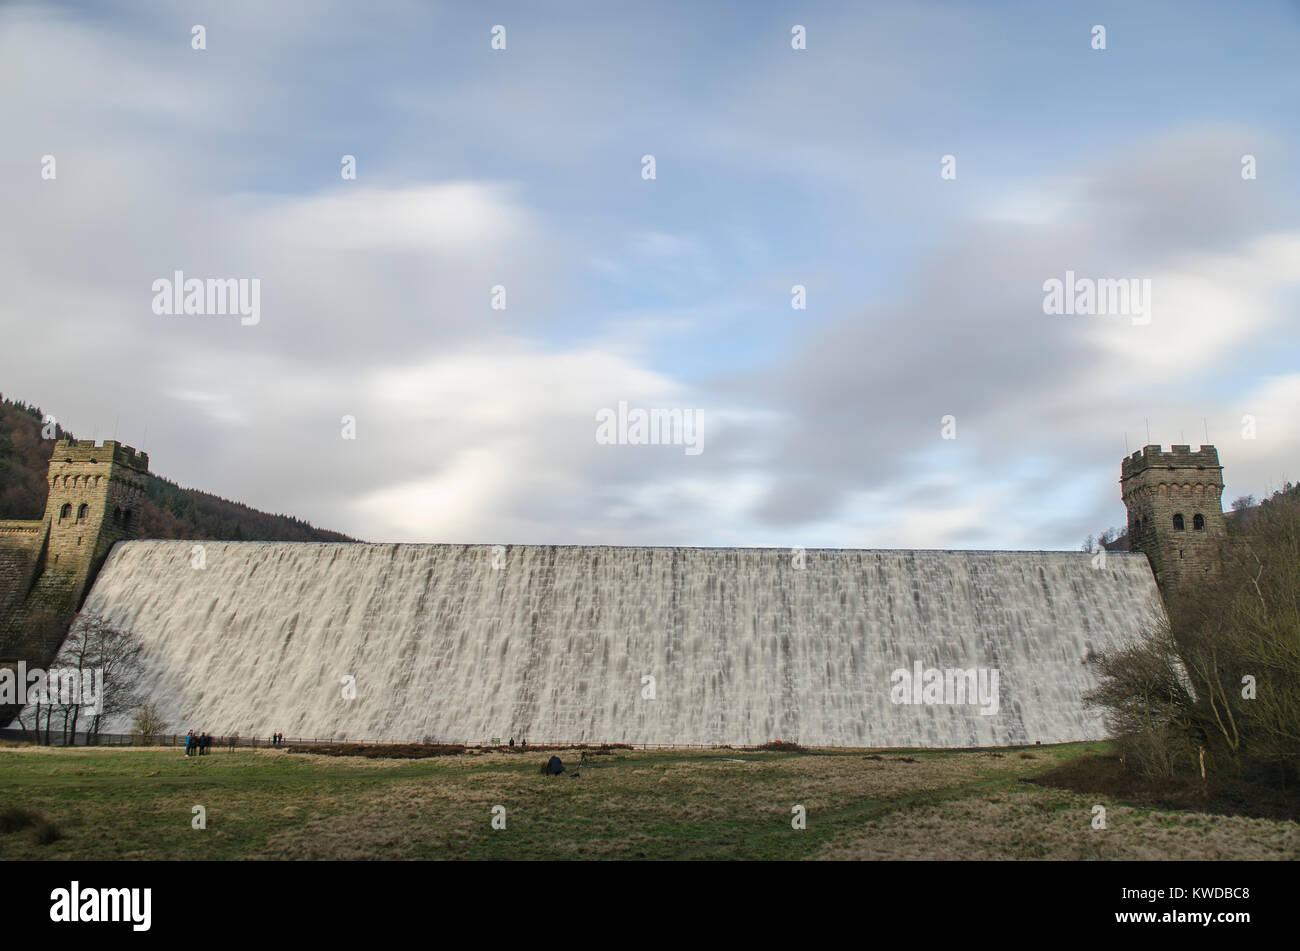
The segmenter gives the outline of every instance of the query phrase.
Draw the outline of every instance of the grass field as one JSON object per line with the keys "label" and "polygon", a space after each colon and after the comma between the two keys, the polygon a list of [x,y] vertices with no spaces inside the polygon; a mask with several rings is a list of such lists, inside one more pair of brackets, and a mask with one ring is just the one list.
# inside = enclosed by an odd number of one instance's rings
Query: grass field
{"label": "grass field", "polygon": [[[1079,756],[1105,752],[1105,744],[1075,744],[996,752],[896,751],[617,751],[581,768],[581,776],[542,777],[544,754],[487,752],[414,760],[365,759],[288,753],[282,750],[218,750],[203,758],[186,759],[173,748],[0,748],[0,859],[1024,859],[1295,859],[1300,857],[1300,822],[1163,810],[1029,782]],[[792,829],[793,806],[806,808],[806,829]],[[1092,828],[1095,804],[1106,807],[1106,829]],[[492,809],[504,805],[506,829],[492,829]],[[192,829],[195,805],[206,811],[206,829]],[[40,835],[32,817],[48,822]]]}

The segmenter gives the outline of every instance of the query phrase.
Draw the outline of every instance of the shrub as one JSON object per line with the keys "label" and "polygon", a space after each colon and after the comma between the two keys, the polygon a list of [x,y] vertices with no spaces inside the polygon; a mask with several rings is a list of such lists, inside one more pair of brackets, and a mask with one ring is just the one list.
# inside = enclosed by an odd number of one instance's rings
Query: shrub
{"label": "shrub", "polygon": [[1300,495],[1288,488],[1258,506],[1247,523],[1237,525],[1220,543],[1215,569],[1204,579],[1164,592],[1168,616],[1149,624],[1135,645],[1092,658],[1101,673],[1100,684],[1087,699],[1103,710],[1125,767],[1153,777],[1200,776],[1203,756],[1206,776],[1226,775],[1286,786],[1300,782]]}

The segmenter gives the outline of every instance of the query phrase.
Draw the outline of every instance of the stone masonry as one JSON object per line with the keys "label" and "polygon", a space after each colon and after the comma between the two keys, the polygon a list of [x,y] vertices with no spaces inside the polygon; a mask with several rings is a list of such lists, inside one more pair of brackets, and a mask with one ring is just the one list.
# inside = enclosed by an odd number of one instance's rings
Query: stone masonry
{"label": "stone masonry", "polygon": [[1162,591],[1204,577],[1214,566],[1215,550],[1226,529],[1221,500],[1223,487],[1222,470],[1215,446],[1203,445],[1194,453],[1188,445],[1173,445],[1167,453],[1158,445],[1150,445],[1122,460],[1121,493],[1128,512],[1128,531],[1130,550],[1146,553]]}
{"label": "stone masonry", "polygon": [[48,666],[114,542],[137,537],[148,466],[148,455],[115,441],[95,442],[63,439],[55,445],[48,472],[49,490],[44,518],[39,521],[0,521],[0,666],[14,667],[21,659],[31,666]]}

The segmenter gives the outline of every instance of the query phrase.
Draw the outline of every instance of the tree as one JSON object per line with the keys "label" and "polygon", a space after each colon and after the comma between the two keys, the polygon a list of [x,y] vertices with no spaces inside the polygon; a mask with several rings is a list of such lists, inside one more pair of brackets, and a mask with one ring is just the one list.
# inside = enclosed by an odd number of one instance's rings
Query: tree
{"label": "tree", "polygon": [[1091,553],[1099,547],[1104,549],[1123,536],[1124,532],[1120,528],[1110,527],[1102,532],[1100,536],[1089,535],[1082,544],[1080,549],[1084,552]]}
{"label": "tree", "polygon": [[1288,486],[1252,510],[1250,520],[1219,541],[1215,570],[1205,578],[1166,591],[1167,620],[1151,626],[1137,643],[1094,659],[1101,674],[1100,686],[1089,697],[1103,709],[1121,751],[1132,755],[1126,764],[1152,774],[1230,775],[1247,781],[1292,786],[1300,779],[1300,497]]}
{"label": "tree", "polygon": [[157,737],[166,731],[167,725],[157,707],[156,703],[150,700],[145,702],[137,709],[133,723],[132,734],[141,745],[153,745]]}
{"label": "tree", "polygon": [[1104,711],[1106,725],[1115,741],[1126,767],[1150,776],[1169,777],[1189,767],[1196,755],[1192,738],[1195,734],[1196,705],[1188,679],[1182,668],[1169,622],[1162,617],[1149,622],[1134,644],[1089,658],[1101,675],[1099,685],[1085,697],[1085,702]]}
{"label": "tree", "polygon": [[91,615],[87,622],[96,641],[95,649],[99,664],[103,669],[103,698],[102,709],[91,716],[91,729],[87,732],[97,740],[103,723],[110,717],[126,714],[138,704],[139,698],[135,691],[142,669],[140,657],[143,645],[133,633],[115,626],[102,617]]}
{"label": "tree", "polygon": [[[24,618],[18,629],[14,648],[21,652],[30,652],[38,656],[46,656],[46,645],[57,644],[67,629],[67,616],[47,609],[34,610]],[[16,718],[25,735],[30,730],[35,742],[49,744],[54,707],[39,693],[28,693],[28,702]],[[44,734],[42,737],[41,722],[44,714]]]}
{"label": "tree", "polygon": [[96,741],[106,718],[126,713],[136,707],[139,697],[133,692],[141,673],[140,657],[142,645],[136,636],[99,615],[81,614],[74,621],[54,663],[54,667],[77,669],[82,684],[92,677],[97,684],[99,694],[96,708],[82,710],[81,696],[73,703],[59,706],[64,710],[65,742],[71,742],[83,712],[87,717],[87,744]]}

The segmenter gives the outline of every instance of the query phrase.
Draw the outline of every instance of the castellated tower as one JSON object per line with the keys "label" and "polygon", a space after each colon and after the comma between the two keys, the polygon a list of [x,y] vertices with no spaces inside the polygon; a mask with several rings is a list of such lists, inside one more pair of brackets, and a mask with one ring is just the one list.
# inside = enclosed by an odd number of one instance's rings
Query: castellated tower
{"label": "castellated tower", "polygon": [[1128,512],[1128,533],[1130,550],[1146,553],[1158,583],[1164,591],[1185,582],[1203,578],[1213,567],[1214,549],[1226,530],[1221,499],[1223,486],[1222,471],[1215,446],[1203,445],[1194,453],[1188,445],[1173,445],[1167,453],[1158,445],[1150,445],[1122,460],[1121,493]]}
{"label": "castellated tower", "polygon": [[148,455],[112,440],[98,446],[92,441],[60,440],[53,449],[48,476],[50,486],[44,520],[49,527],[44,575],[60,587],[66,586],[72,608],[77,608],[114,542],[137,536],[141,506],[145,493],[144,473],[148,471]]}
{"label": "castellated tower", "polygon": [[40,522],[0,522],[0,667],[22,660],[33,666],[46,666],[51,660],[114,542],[137,536],[148,468],[148,456],[115,441],[74,441],[65,439],[55,443],[47,476],[49,488],[45,516]]}

